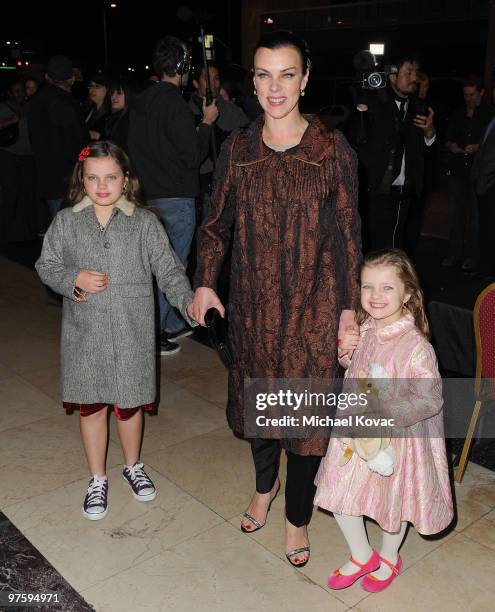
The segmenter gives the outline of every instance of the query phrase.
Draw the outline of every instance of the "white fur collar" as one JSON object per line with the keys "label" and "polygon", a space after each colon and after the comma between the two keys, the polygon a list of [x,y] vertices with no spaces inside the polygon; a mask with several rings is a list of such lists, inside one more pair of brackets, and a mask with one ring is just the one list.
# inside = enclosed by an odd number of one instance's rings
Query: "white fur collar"
{"label": "white fur collar", "polygon": [[[131,202],[124,197],[122,197],[116,202],[115,206],[120,210],[127,216],[132,216],[134,212],[135,208],[135,204]],[[81,211],[94,203],[92,201],[87,194],[81,201],[72,207],[73,211],[76,213]]]}

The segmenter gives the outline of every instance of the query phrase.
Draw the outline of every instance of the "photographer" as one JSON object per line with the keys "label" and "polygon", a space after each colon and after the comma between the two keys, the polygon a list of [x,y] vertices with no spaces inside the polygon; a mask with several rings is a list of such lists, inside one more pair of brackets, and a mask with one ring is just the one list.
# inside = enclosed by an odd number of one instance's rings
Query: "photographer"
{"label": "photographer", "polygon": [[435,141],[435,130],[433,124],[433,110],[414,96],[417,86],[419,63],[413,54],[403,56],[390,70],[386,88],[371,92],[363,91],[356,107],[352,138],[364,169],[367,196],[366,211],[368,233],[367,246],[372,250],[384,248],[402,248],[410,208],[417,205],[422,192],[424,165],[424,149]]}

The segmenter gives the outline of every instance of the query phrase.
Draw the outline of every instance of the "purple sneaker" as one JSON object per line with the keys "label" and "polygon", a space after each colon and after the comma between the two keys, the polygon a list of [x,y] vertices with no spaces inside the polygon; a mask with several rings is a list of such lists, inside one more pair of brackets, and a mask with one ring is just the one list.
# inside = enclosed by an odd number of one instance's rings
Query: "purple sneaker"
{"label": "purple sneaker", "polygon": [[124,480],[128,483],[132,490],[133,497],[139,501],[150,501],[156,498],[156,489],[153,483],[143,468],[143,463],[136,463],[131,468],[125,467],[123,473]]}
{"label": "purple sneaker", "polygon": [[89,520],[98,520],[102,519],[106,516],[108,508],[108,482],[107,478],[98,478],[97,476],[93,476],[90,481],[84,501],[82,512],[84,517]]}

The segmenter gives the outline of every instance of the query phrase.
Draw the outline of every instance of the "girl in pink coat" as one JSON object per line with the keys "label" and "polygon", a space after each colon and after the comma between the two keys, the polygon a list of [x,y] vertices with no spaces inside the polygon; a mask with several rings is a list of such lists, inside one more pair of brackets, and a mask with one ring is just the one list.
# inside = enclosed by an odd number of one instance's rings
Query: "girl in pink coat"
{"label": "girl in pink coat", "polygon": [[[317,474],[315,505],[333,512],[351,551],[352,558],[329,576],[328,584],[331,589],[346,588],[362,577],[361,587],[368,592],[377,592],[386,589],[401,571],[402,562],[398,553],[409,522],[423,535],[435,534],[446,528],[453,518],[453,507],[444,440],[441,383],[434,351],[427,339],[429,330],[424,310],[422,293],[412,264],[403,251],[392,249],[374,252],[365,257],[361,273],[361,306],[356,310],[361,333],[347,331],[340,345],[340,351],[349,353],[339,361],[347,369],[345,379],[380,378],[380,386],[387,379],[397,379],[389,387],[386,408],[401,430],[401,437],[391,437],[389,448],[378,450],[378,455],[368,461],[349,451],[343,440],[333,436]],[[364,525],[364,515],[374,519],[383,530],[382,545],[379,553],[370,547]],[[404,383],[409,385],[410,393],[404,393]]]}

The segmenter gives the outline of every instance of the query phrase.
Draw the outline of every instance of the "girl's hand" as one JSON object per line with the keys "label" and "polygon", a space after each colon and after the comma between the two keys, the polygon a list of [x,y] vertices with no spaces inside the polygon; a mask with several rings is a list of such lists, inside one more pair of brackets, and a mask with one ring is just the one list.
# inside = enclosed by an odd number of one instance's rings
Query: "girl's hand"
{"label": "girl's hand", "polygon": [[76,279],[76,286],[89,293],[98,293],[104,291],[108,286],[109,282],[109,278],[107,274],[98,272],[97,271],[85,269],[79,273]]}
{"label": "girl's hand", "polygon": [[350,329],[345,332],[344,337],[339,345],[339,351],[354,351],[359,344],[360,340],[360,334],[353,329]]}
{"label": "girl's hand", "polygon": [[352,330],[359,334],[359,326],[355,319],[355,312],[352,310],[343,310],[340,316],[338,332],[338,341],[339,351],[338,353],[339,359],[347,354],[349,358],[352,358],[353,349],[342,349],[341,346],[345,333]]}

